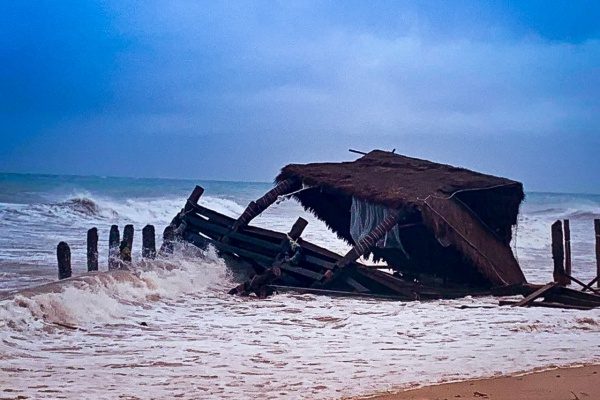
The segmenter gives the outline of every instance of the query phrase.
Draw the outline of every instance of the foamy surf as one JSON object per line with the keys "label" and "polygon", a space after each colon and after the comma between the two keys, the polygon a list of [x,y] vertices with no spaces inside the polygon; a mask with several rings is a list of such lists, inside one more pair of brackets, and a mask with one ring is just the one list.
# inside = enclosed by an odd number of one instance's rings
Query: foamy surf
{"label": "foamy surf", "polygon": [[[0,273],[3,296],[0,305],[0,396],[8,397],[93,399],[138,398],[228,399],[251,398],[276,399],[338,399],[416,385],[523,371],[561,365],[600,362],[600,310],[580,311],[544,309],[499,308],[495,298],[465,298],[460,300],[404,303],[283,293],[264,301],[227,296],[226,291],[234,283],[221,260],[214,253],[198,254],[195,248],[182,248],[173,258],[142,263],[139,256],[141,229],[147,222],[156,225],[157,235],[183,205],[195,182],[62,177],[49,189],[40,189],[39,182],[29,183],[23,176],[23,197],[0,194]],[[571,215],[575,276],[586,277],[595,272],[592,244],[594,239],[588,218],[600,209],[600,196],[530,194],[523,208],[514,244],[528,280],[542,284],[552,279],[549,222]],[[85,275],[85,232],[96,225],[100,233],[100,267],[106,269],[108,228],[113,224],[133,223],[136,229],[134,261],[139,265],[134,271]],[[285,233],[300,214],[310,222],[302,237],[343,254],[347,247],[320,222],[302,212],[297,203],[289,200],[271,208],[252,223]],[[249,202],[268,190],[269,184],[208,183],[201,204],[236,218]],[[58,241],[67,240],[72,248],[74,279],[56,284],[56,247]]]}

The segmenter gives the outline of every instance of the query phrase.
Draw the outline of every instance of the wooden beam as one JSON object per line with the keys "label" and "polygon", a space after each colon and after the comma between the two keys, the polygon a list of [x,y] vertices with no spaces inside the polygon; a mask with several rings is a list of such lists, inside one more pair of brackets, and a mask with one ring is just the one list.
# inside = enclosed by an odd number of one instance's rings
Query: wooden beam
{"label": "wooden beam", "polygon": [[[599,279],[598,275],[597,277],[593,278],[587,285],[587,286],[592,287]],[[585,286],[582,290],[582,292],[585,292],[587,290]]]}
{"label": "wooden beam", "polygon": [[[596,262],[597,268],[596,277],[599,278],[600,276],[600,219],[595,219],[594,221],[595,235],[595,242]],[[597,285],[600,289],[600,279],[597,279]]]}
{"label": "wooden beam", "polygon": [[552,245],[551,244],[553,263],[554,267],[553,272],[553,277],[554,281],[563,286],[567,285],[567,279],[565,275],[564,262],[564,248],[562,223],[559,219],[553,223],[551,227],[551,231]]}
{"label": "wooden beam", "polygon": [[596,289],[595,289],[589,285],[567,274],[566,277],[579,285],[583,287],[584,291],[587,290],[589,290],[597,294],[600,293],[600,290]]}
{"label": "wooden beam", "polygon": [[558,284],[556,283],[558,282],[551,282],[531,294],[523,299],[524,300],[519,301],[512,305],[514,307],[523,306],[527,306],[533,301]]}
{"label": "wooden beam", "polygon": [[568,277],[572,275],[571,252],[571,246],[570,225],[570,221],[566,218],[563,222],[564,234],[564,238],[565,260],[565,271],[567,278],[565,281],[567,285],[571,284],[571,280]]}

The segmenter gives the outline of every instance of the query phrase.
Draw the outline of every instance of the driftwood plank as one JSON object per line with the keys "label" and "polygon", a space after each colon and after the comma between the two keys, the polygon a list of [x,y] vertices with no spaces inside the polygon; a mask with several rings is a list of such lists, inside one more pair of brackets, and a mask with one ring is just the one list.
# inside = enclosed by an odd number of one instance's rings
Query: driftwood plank
{"label": "driftwood plank", "polygon": [[528,305],[543,294],[558,284],[555,282],[551,282],[524,298],[523,300],[519,301],[512,305],[514,307],[522,306],[526,306]]}

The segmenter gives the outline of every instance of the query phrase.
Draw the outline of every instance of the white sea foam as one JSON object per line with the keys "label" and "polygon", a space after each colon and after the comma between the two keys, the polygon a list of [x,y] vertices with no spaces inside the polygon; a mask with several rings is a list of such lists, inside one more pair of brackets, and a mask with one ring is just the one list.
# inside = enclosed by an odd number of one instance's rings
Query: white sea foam
{"label": "white sea foam", "polygon": [[[0,302],[0,387],[12,396],[36,398],[80,398],[82,393],[94,399],[133,398],[236,399],[240,397],[274,399],[334,399],[420,384],[516,372],[534,368],[600,361],[600,311],[498,308],[495,298],[405,303],[306,295],[281,294],[265,301],[227,296],[226,291],[234,283],[214,251],[196,258],[197,249],[183,246],[174,258],[143,263],[136,257],[138,267],[131,273],[102,273],[12,294]],[[85,231],[96,224],[100,232],[100,266],[106,265],[106,239],[110,225],[132,223],[136,226],[135,248],[139,250],[142,225],[152,222],[159,232],[185,204],[185,197],[115,199],[78,191],[51,204],[6,205],[0,206],[0,221],[10,234],[0,237],[0,260],[23,263],[4,271],[14,283],[19,273],[36,282],[55,279],[55,243],[66,239],[72,247],[74,272],[80,275],[85,271]],[[593,273],[593,234],[587,215],[597,209],[586,200],[555,201],[551,199],[524,205],[516,245],[528,279],[540,283],[551,279],[549,223],[570,214],[576,277]],[[302,237],[343,254],[348,246],[328,231],[322,222],[304,214],[295,202],[276,204],[252,223],[279,231],[287,231],[300,214],[310,222]],[[207,192],[200,203],[236,218],[246,205],[231,198],[212,197]]]}

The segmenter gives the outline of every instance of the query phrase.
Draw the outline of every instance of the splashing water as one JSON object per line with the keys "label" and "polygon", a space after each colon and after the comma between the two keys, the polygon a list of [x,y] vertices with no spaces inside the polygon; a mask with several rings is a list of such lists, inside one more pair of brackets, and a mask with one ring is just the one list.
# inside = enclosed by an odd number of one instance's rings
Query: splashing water
{"label": "splashing water", "polygon": [[[600,311],[498,308],[496,299],[486,298],[407,303],[293,294],[281,294],[264,301],[234,297],[224,294],[235,283],[214,251],[203,253],[183,245],[171,258],[145,261],[136,254],[134,270],[85,274],[85,231],[97,225],[101,236],[101,265],[106,265],[106,237],[111,224],[135,223],[137,230],[135,248],[139,248],[139,229],[148,222],[162,228],[179,211],[194,183],[182,181],[126,181],[84,178],[62,178],[60,185],[19,183],[28,199],[19,204],[0,191],[0,227],[5,234],[0,240],[0,390],[3,396],[56,399],[85,397],[99,399],[132,398],[235,399],[240,397],[274,399],[337,399],[416,385],[579,363],[600,362]],[[531,195],[523,206],[516,247],[528,280],[541,283],[551,279],[552,266],[549,248],[549,222],[569,215],[573,238],[574,274],[586,278],[594,274],[593,233],[589,219],[600,210],[599,196]],[[248,201],[261,195],[270,185],[213,184],[214,191],[207,190],[202,203],[222,213],[237,217]],[[283,202],[253,221],[258,225],[286,232],[302,211],[294,202]],[[75,278],[55,283],[55,247],[60,239],[71,243]],[[348,249],[322,223],[304,215],[310,223],[303,237],[341,253]],[[126,195],[115,195],[120,187],[127,187]]]}

